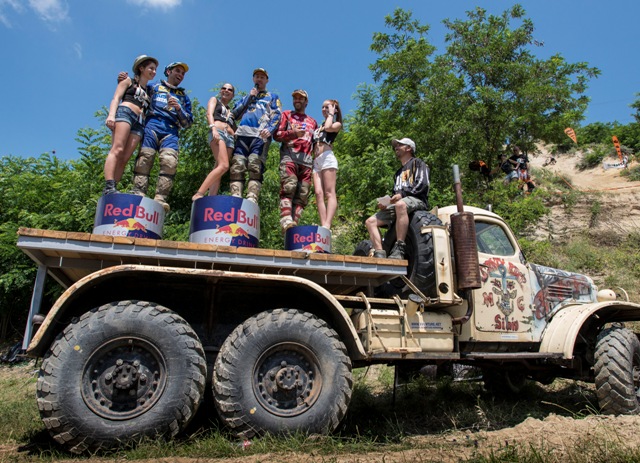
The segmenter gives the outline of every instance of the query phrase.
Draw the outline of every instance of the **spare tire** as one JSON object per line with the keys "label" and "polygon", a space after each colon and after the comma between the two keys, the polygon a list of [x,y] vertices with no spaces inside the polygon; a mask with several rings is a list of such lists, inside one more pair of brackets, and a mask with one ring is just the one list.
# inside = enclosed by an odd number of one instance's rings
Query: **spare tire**
{"label": "spare tire", "polygon": [[371,240],[363,240],[358,243],[354,251],[353,255],[356,256],[360,256],[369,257],[373,250],[373,244]]}
{"label": "spare tire", "polygon": [[[405,241],[406,245],[405,257],[408,261],[408,269],[407,276],[423,294],[429,297],[437,296],[436,288],[435,265],[432,233],[421,233],[422,226],[443,225],[438,217],[427,211],[417,211],[409,215],[410,221]],[[403,298],[407,297],[412,291],[400,277],[382,286],[382,295],[391,296],[396,294]],[[384,238],[383,247],[389,256],[396,239],[396,231],[393,224],[386,233]]]}

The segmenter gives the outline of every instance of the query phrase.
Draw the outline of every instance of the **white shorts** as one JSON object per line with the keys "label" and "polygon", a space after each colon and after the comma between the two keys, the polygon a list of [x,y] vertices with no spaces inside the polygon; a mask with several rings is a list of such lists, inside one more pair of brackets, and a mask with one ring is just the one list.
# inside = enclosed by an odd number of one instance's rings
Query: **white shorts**
{"label": "white shorts", "polygon": [[318,173],[324,170],[331,169],[338,169],[338,164],[337,159],[334,154],[331,150],[325,151],[315,158],[313,165],[313,172]]}

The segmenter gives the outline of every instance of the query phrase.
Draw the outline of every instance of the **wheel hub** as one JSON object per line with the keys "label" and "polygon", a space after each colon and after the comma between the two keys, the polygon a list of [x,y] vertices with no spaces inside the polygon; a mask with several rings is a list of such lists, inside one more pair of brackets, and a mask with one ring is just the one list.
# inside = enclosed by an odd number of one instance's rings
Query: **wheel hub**
{"label": "wheel hub", "polygon": [[83,374],[82,395],[86,404],[93,412],[102,417],[114,420],[126,420],[142,414],[151,408],[161,396],[166,382],[166,369],[163,357],[153,344],[143,339],[129,337],[111,340],[103,345],[92,354],[85,366]]}
{"label": "wheel hub", "polygon": [[292,343],[287,343],[274,346],[266,352],[258,359],[254,373],[254,392],[260,404],[269,412],[279,416],[289,417],[298,415],[309,409],[318,398],[322,385],[322,377],[319,365],[313,352],[304,346]]}

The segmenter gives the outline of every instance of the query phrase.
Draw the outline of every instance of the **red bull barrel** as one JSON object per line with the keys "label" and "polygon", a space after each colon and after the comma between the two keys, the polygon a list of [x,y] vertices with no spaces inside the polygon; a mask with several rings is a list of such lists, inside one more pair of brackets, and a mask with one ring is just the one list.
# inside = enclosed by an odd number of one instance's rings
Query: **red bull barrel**
{"label": "red bull barrel", "polygon": [[331,233],[328,228],[312,225],[314,226],[298,226],[290,228],[286,231],[285,238],[285,250],[294,251],[314,252],[319,253],[331,253]]}
{"label": "red bull barrel", "polygon": [[189,241],[194,243],[256,248],[259,244],[260,224],[259,208],[257,204],[239,197],[227,196],[206,196],[193,202],[191,216]]}
{"label": "red bull barrel", "polygon": [[102,235],[156,239],[161,239],[165,214],[163,207],[157,202],[149,198],[137,195],[119,193],[103,196],[99,199],[95,216],[93,233]]}

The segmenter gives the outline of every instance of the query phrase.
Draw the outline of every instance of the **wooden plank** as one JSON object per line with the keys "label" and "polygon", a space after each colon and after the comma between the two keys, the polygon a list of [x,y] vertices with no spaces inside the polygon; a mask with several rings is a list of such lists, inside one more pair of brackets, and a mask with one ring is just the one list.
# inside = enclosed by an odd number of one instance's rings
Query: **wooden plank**
{"label": "wooden plank", "polygon": [[161,248],[170,249],[179,249],[179,242],[175,241],[165,240],[158,240],[157,242],[157,246]]}
{"label": "wooden plank", "polygon": [[74,240],[89,241],[90,234],[89,233],[79,232],[68,232],[67,235],[67,240]]}
{"label": "wooden plank", "polygon": [[274,257],[280,257],[291,258],[291,251],[279,250],[274,250]]}
{"label": "wooden plank", "polygon": [[116,244],[133,245],[134,243],[135,238],[130,237],[126,236],[114,236],[113,239],[113,243]]}
{"label": "wooden plank", "polygon": [[105,235],[94,234],[90,234],[90,241],[92,242],[109,243],[113,243],[114,241],[114,237]]}
{"label": "wooden plank", "polygon": [[344,258],[344,262],[347,263],[362,263],[363,261],[363,256],[345,255]]}
{"label": "wooden plank", "polygon": [[220,252],[232,253],[236,253],[237,249],[237,247],[233,246],[222,246],[218,245],[217,247],[217,251]]}
{"label": "wooden plank", "polygon": [[23,227],[18,228],[18,235],[24,236],[37,237],[42,237],[45,231],[40,229],[36,229]]}
{"label": "wooden plank", "polygon": [[153,247],[157,247],[158,240],[146,238],[135,238],[134,241],[134,245],[137,246]]}
{"label": "wooden plank", "polygon": [[329,254],[323,253],[310,253],[308,257],[310,259],[308,260],[327,262]]}
{"label": "wooden plank", "polygon": [[256,248],[242,247],[238,247],[236,252],[238,253],[236,254],[261,256],[272,257],[274,256],[274,250],[270,249]]}
{"label": "wooden plank", "polygon": [[48,231],[47,236],[48,238],[59,239],[66,239],[67,237],[68,232],[62,231],[61,231],[52,230]]}

